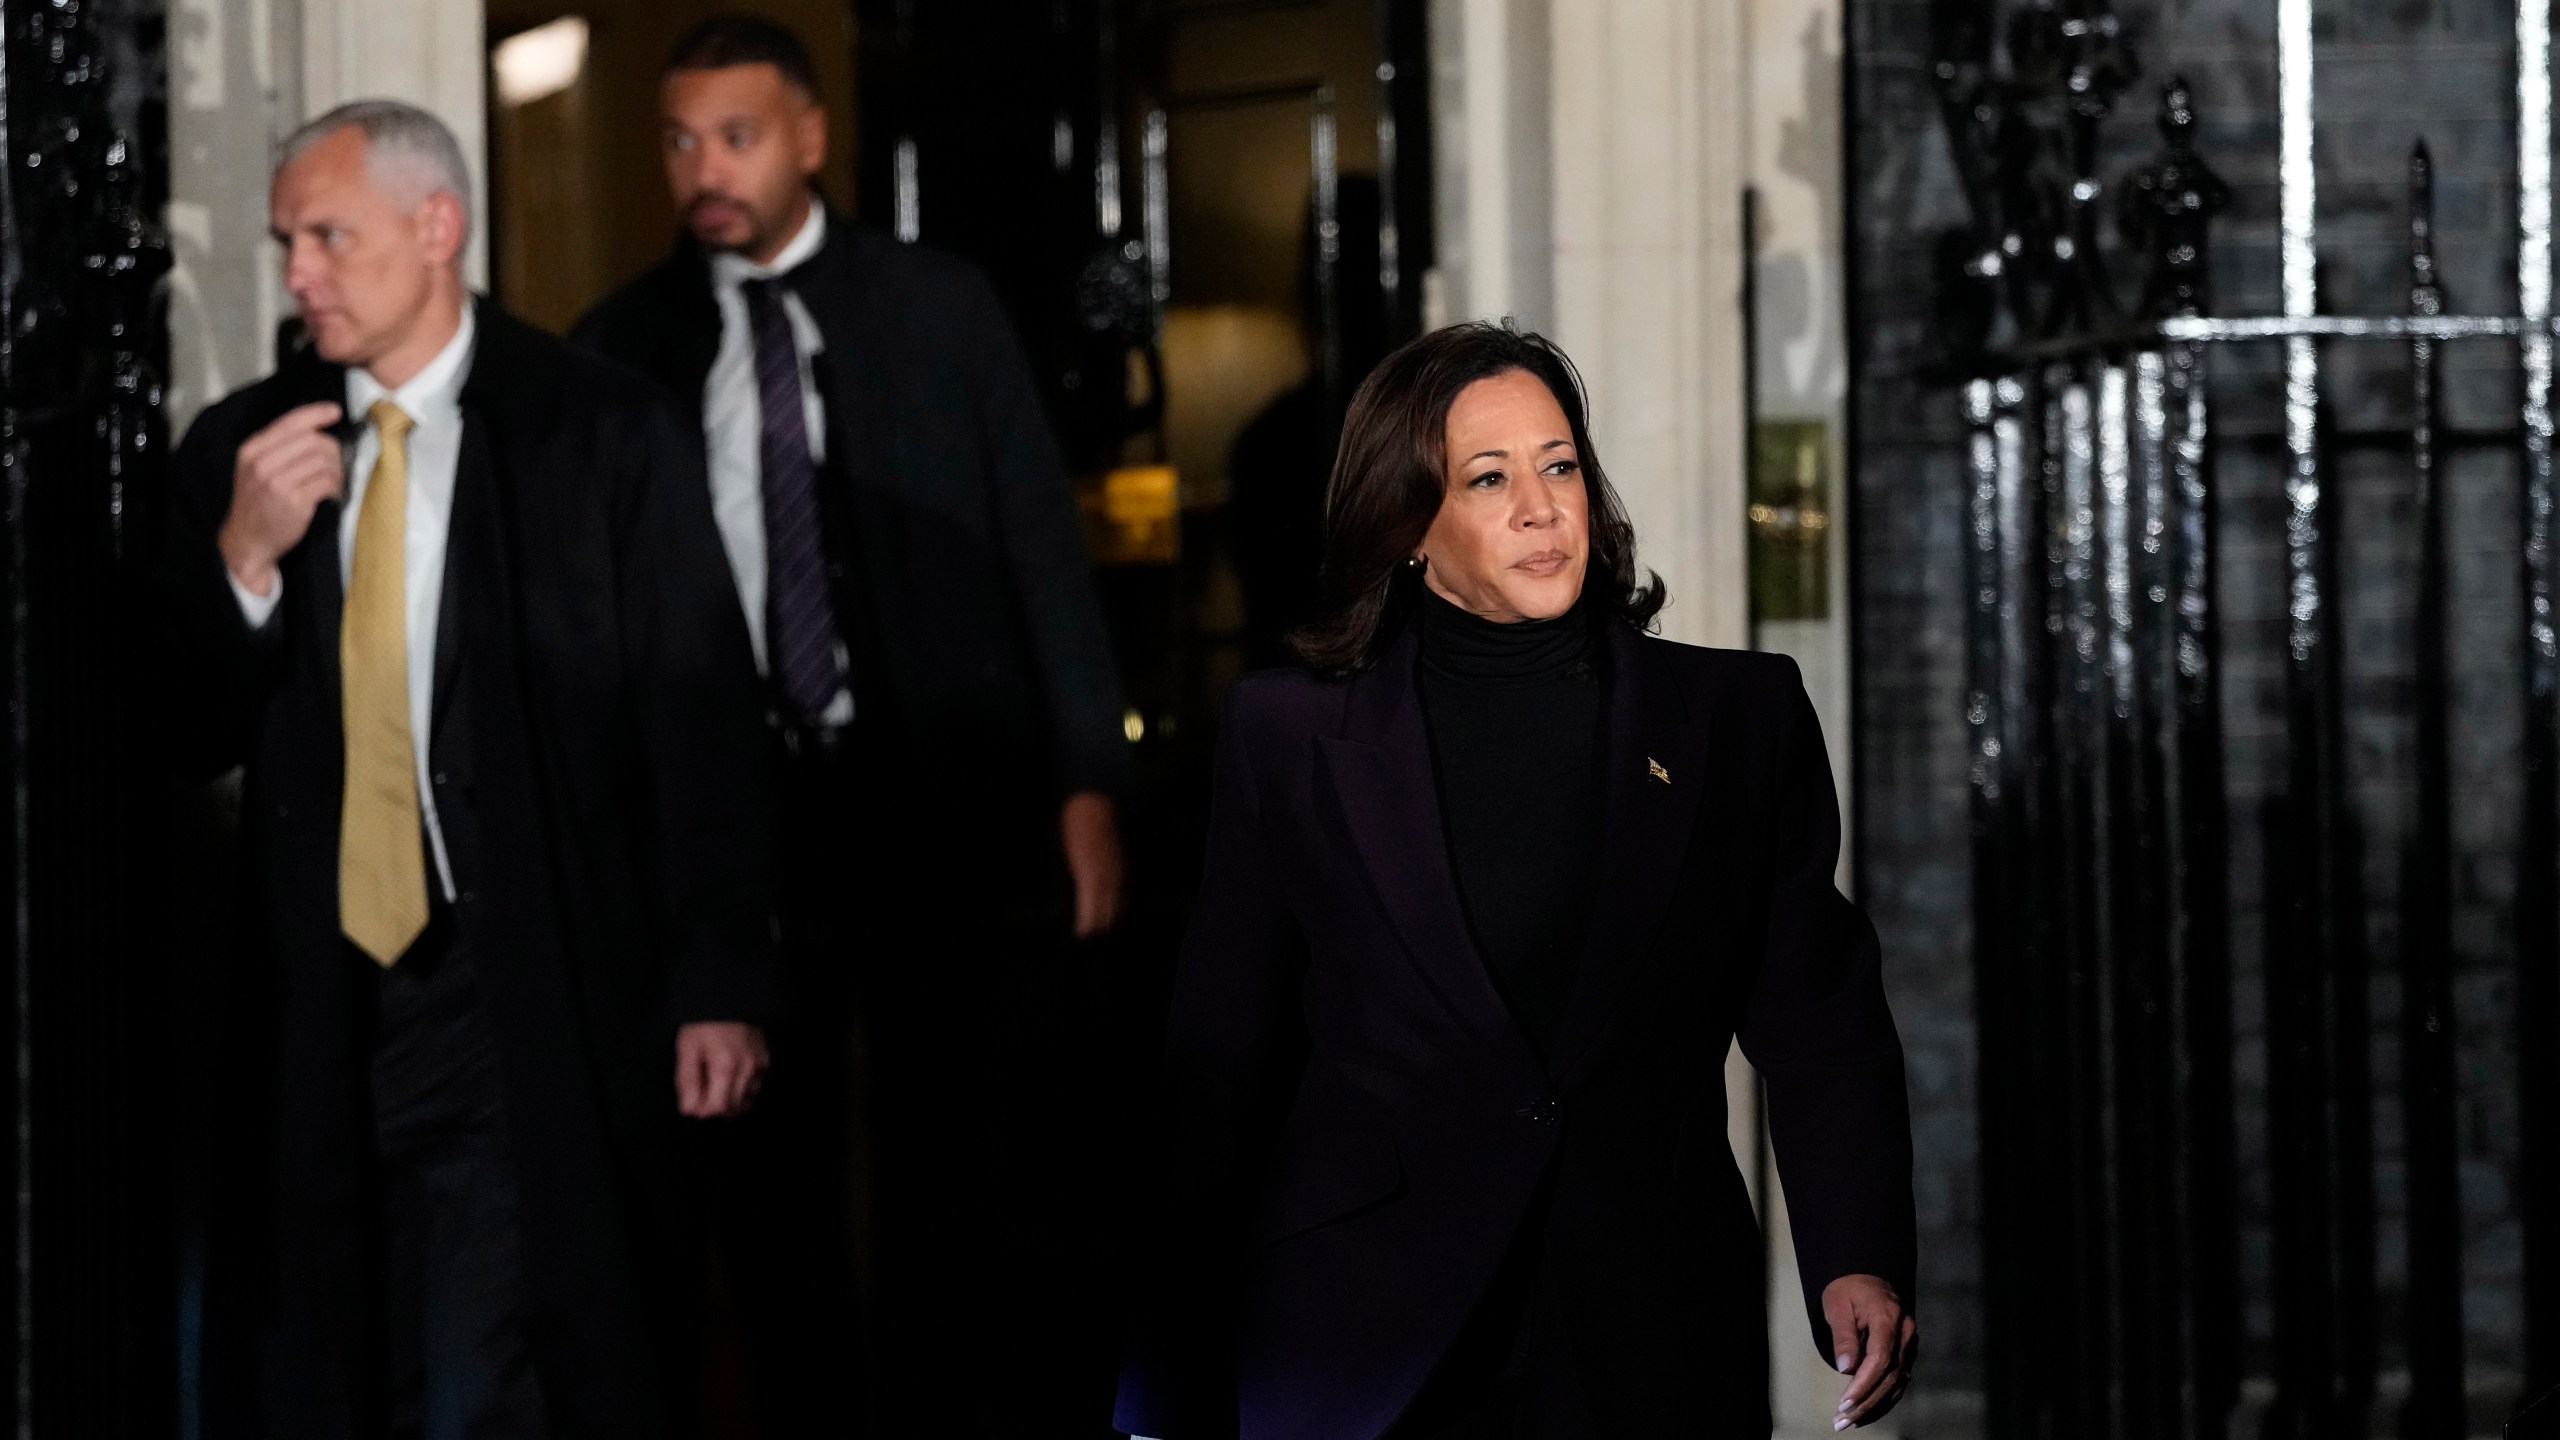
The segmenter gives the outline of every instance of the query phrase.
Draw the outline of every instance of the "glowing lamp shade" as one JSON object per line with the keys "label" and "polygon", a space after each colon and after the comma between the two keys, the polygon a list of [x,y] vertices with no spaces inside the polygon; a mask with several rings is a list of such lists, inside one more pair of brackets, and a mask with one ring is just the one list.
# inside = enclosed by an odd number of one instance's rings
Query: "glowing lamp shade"
{"label": "glowing lamp shade", "polygon": [[502,106],[519,107],[563,91],[578,82],[588,49],[589,27],[585,18],[573,15],[560,18],[509,36],[495,47],[493,59],[496,89]]}

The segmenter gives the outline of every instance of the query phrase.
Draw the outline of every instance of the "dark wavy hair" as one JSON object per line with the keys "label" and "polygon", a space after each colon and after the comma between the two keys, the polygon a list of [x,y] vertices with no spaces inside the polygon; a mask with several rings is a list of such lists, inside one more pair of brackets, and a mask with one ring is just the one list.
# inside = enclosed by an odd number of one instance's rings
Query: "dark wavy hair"
{"label": "dark wavy hair", "polygon": [[1322,618],[1290,634],[1289,645],[1302,662],[1320,674],[1340,677],[1374,666],[1395,638],[1421,595],[1421,572],[1407,564],[1444,502],[1446,418],[1459,394],[1472,383],[1516,370],[1530,372],[1546,385],[1567,418],[1588,497],[1588,562],[1582,595],[1586,610],[1647,630],[1668,598],[1659,577],[1636,569],[1633,527],[1602,469],[1588,431],[1585,401],[1578,373],[1563,352],[1545,337],[1501,324],[1469,321],[1428,333],[1395,350],[1361,383],[1348,408],[1326,499],[1320,581]]}

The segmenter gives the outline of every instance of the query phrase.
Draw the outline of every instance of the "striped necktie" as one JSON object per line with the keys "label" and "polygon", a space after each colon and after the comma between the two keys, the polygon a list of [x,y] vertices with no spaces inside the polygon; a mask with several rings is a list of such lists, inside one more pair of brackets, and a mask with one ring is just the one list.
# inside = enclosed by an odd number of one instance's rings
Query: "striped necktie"
{"label": "striped necktie", "polygon": [[815,466],[808,437],[798,348],[777,280],[757,279],[742,284],[752,334],[761,422],[761,466],[767,560],[767,634],[770,671],[783,697],[805,723],[824,717],[846,682],[824,546]]}

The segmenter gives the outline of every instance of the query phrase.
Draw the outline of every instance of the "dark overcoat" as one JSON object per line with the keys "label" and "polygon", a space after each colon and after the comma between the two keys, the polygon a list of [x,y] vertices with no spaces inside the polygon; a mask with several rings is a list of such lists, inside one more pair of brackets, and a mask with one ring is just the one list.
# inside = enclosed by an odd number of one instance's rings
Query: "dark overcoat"
{"label": "dark overcoat", "polygon": [[[854,618],[858,699],[894,714],[895,746],[932,775],[938,800],[977,813],[1022,805],[1048,826],[1064,793],[1121,788],[1130,762],[1117,669],[1093,583],[1072,486],[1013,331],[984,275],[958,257],[896,240],[831,213],[824,245],[785,278],[826,340],[817,372],[828,415],[826,507],[834,538],[839,615]],[[707,254],[687,236],[668,258],[600,303],[572,329],[570,338],[656,378],[697,423],[722,331]]]}
{"label": "dark overcoat", "polygon": [[[518,1179],[531,1346],[559,1436],[642,1440],[671,1431],[671,1389],[700,1367],[684,1350],[687,1313],[674,1173],[673,1031],[681,1021],[764,1019],[772,1000],[768,781],[758,678],[704,491],[698,435],[644,378],[576,350],[482,303],[467,383],[434,670],[430,779],[459,894],[450,918],[474,964],[497,1050]],[[382,1362],[368,1064],[376,974],[339,933],[337,861],[343,758],[338,670],[339,504],[324,502],[303,541],[282,560],[283,601],[266,627],[248,629],[215,548],[240,443],[288,409],[319,399],[344,404],[345,372],[306,353],[203,413],[176,454],[168,544],[157,577],[187,758],[200,773],[244,765],[243,820],[258,917],[247,973],[265,1066],[258,1104],[263,1258],[236,1322],[254,1327],[256,1433],[330,1440],[375,1433]]]}
{"label": "dark overcoat", "polygon": [[1911,1153],[1901,1049],[1883,996],[1873,928],[1832,884],[1841,831],[1819,725],[1789,660],[1678,645],[1608,625],[1602,877],[1576,987],[1553,1059],[1544,1066],[1497,993],[1471,937],[1451,872],[1409,630],[1376,667],[1339,682],[1290,669],[1248,676],[1233,698],[1221,744],[1203,892],[1178,976],[1168,1063],[1171,1171],[1117,1417],[1122,1430],[1174,1440],[1373,1440],[1394,1425],[1448,1351],[1541,1197],[1546,1322],[1578,1392],[1579,1428],[1601,1436],[1766,1435],[1769,1423],[1760,1231],[1726,1136],[1725,1057],[1735,1035],[1763,1079],[1815,1343],[1830,1357],[1820,1293],[1837,1276],[1872,1272],[1910,1295],[1914,1258]]}

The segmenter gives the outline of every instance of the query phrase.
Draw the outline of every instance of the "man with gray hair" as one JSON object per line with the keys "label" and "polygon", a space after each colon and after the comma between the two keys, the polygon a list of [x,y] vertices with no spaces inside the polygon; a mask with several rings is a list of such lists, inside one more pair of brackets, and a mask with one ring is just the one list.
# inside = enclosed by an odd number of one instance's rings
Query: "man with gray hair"
{"label": "man with gray hair", "polygon": [[707,498],[698,438],[647,380],[568,348],[469,295],[460,266],[470,224],[464,158],[446,127],[416,107],[371,100],[333,110],[291,137],[271,184],[272,227],[310,344],[271,376],[205,411],[180,447],[160,597],[190,760],[209,772],[245,765],[244,826],[259,922],[241,1009],[260,1021],[270,1092],[240,1109],[269,1168],[260,1283],[240,1287],[254,1360],[248,1429],[267,1437],[663,1437],[692,1429],[685,1379],[699,1372],[671,1155],[680,1125],[742,1113],[760,1081],[774,975],[765,854],[770,831],[759,681]]}

